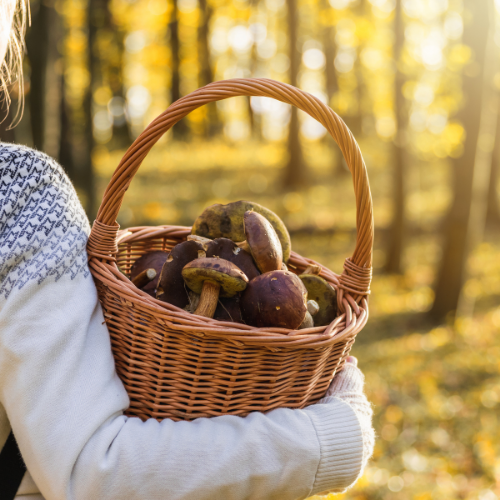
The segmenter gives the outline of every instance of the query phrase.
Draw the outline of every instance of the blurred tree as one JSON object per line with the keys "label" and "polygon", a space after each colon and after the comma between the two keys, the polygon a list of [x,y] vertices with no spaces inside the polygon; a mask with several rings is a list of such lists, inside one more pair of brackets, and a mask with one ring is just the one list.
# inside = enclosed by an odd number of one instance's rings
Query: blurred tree
{"label": "blurred tree", "polygon": [[[172,5],[171,19],[169,24],[170,36],[171,62],[171,79],[170,92],[171,102],[174,102],[181,97],[180,82],[180,51],[179,28],[179,21],[178,0],[173,0]],[[173,135],[175,139],[186,139],[189,132],[186,120],[182,120],[173,127]]]}
{"label": "blurred tree", "polygon": [[487,211],[487,222],[491,224],[498,225],[500,224],[500,211],[498,191],[498,187],[500,164],[500,111],[499,109],[495,141],[495,144],[492,157],[488,192]]}
{"label": "blurred tree", "polygon": [[92,153],[95,147],[95,141],[93,131],[93,115],[94,93],[98,86],[102,81],[102,77],[98,49],[98,32],[105,26],[108,9],[107,4],[108,0],[88,0],[87,9],[87,33],[88,37],[87,46],[87,64],[89,75],[89,82],[85,93],[84,104],[85,119],[84,146],[78,156],[78,181],[77,186],[85,195],[85,207],[89,216],[90,220],[93,220],[96,199],[95,194],[95,175],[92,160]]}
{"label": "blurred tree", "polygon": [[[288,148],[289,158],[285,168],[283,183],[286,188],[297,188],[303,186],[307,179],[304,160],[300,140],[300,126],[298,116],[298,109],[292,105],[288,136]],[[298,77],[301,55],[297,47],[298,31],[298,23],[297,0],[287,0],[288,13],[288,44],[290,64],[289,73],[289,83],[294,86],[298,86]]]}
{"label": "blurred tree", "polygon": [[[363,67],[361,59],[361,54],[364,47],[364,42],[362,37],[358,33],[358,44],[356,49],[357,53],[353,69],[356,80],[356,106],[354,115],[346,117],[348,125],[355,136],[361,135],[364,115],[364,104],[366,92],[366,84],[363,73]],[[357,19],[362,20],[367,17],[367,4],[366,0],[360,0],[355,10],[357,15]]]}
{"label": "blurred tree", "polygon": [[472,49],[473,59],[465,69],[463,76],[463,93],[466,97],[465,103],[457,116],[466,129],[466,135],[463,154],[453,162],[453,200],[445,223],[443,252],[435,286],[435,298],[430,314],[434,319],[443,320],[447,314],[456,312],[465,276],[465,267],[469,249],[468,241],[471,209],[473,194],[474,174],[483,100],[483,82],[486,65],[486,51],[490,13],[490,1],[465,0],[464,5],[466,10],[463,43]]}
{"label": "blurred tree", "polygon": [[4,142],[15,143],[15,129],[9,127],[12,123],[13,117],[13,113],[12,109],[14,104],[12,102],[8,110],[7,108],[7,104],[4,98],[0,94],[0,142]]}
{"label": "blurred tree", "polygon": [[66,96],[66,82],[64,68],[61,75],[60,89],[61,87],[60,98],[60,117],[61,129],[58,156],[58,161],[64,168],[68,174],[71,180],[77,184],[80,182],[77,171],[75,169],[75,165],[73,153],[73,139],[71,114],[69,106]]}
{"label": "blurred tree", "polygon": [[123,81],[124,59],[124,31],[115,23],[111,8],[111,0],[103,0],[102,7],[103,25],[98,37],[103,41],[98,51],[102,76],[102,83],[109,85],[113,97],[111,102],[111,106],[113,118],[113,129],[110,149],[121,149],[126,148],[132,143],[132,137],[130,128],[125,111],[125,99]]}
{"label": "blurred tree", "polygon": [[396,0],[394,20],[394,37],[393,55],[395,67],[394,86],[394,111],[396,119],[396,132],[393,144],[393,170],[392,175],[393,179],[392,192],[393,216],[389,231],[385,270],[390,273],[402,273],[402,257],[404,246],[406,218],[405,214],[406,194],[406,187],[405,182],[408,174],[405,168],[405,150],[404,143],[406,123],[405,102],[403,94],[403,86],[405,82],[405,78],[401,68],[401,58],[404,42],[404,24],[402,12],[402,0]]}
{"label": "blurred tree", "polygon": [[[247,97],[247,110],[250,128],[252,137],[258,140],[262,139],[261,128],[261,120],[258,114],[254,113],[253,109],[251,105],[251,97]],[[258,66],[258,58],[256,37],[254,35],[252,43],[250,58],[250,73],[251,77],[255,77]],[[259,0],[250,0],[250,5],[252,10],[256,10],[259,4]]]}
{"label": "blurred tree", "polygon": [[[321,0],[320,5],[320,17],[319,22],[324,24],[322,34],[325,57],[325,88],[327,96],[327,101],[329,106],[333,106],[333,100],[335,95],[338,90],[338,80],[334,62],[336,57],[335,28],[333,21],[333,16],[334,10],[330,5],[328,0]],[[345,161],[339,151],[334,139],[329,134],[325,134],[325,139],[331,148],[334,163],[336,166],[335,175],[347,175],[349,170]]]}
{"label": "blurred tree", "polygon": [[[331,21],[324,24],[322,35],[325,55],[325,68],[326,92],[329,106],[332,106],[333,98],[338,89],[338,82],[334,62],[336,54],[335,39],[335,26]],[[329,4],[327,0],[321,0],[321,19],[325,18],[330,20],[330,16],[323,16],[325,12],[333,11],[333,8]]]}
{"label": "blurred tree", "polygon": [[[199,0],[199,6],[200,16],[198,28],[198,53],[199,75],[199,86],[201,87],[210,83],[214,80],[212,58],[210,49],[209,36],[210,24],[213,12],[212,7],[208,4],[208,0]],[[219,133],[222,127],[215,102],[207,105],[207,111],[205,123],[205,136],[211,137]]]}
{"label": "blurred tree", "polygon": [[57,62],[59,58],[57,43],[62,34],[60,18],[55,8],[55,1],[47,0],[31,4],[32,14],[32,25],[26,37],[27,51],[30,64],[30,90],[28,99],[29,103],[33,144],[35,148],[52,156],[57,156],[58,136],[60,132],[58,107],[59,103],[60,81]]}

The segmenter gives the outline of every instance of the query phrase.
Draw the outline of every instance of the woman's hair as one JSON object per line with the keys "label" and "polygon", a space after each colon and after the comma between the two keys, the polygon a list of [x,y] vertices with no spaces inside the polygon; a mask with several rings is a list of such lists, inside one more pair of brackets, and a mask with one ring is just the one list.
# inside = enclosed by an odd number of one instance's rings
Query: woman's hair
{"label": "woman's hair", "polygon": [[[11,100],[8,90],[13,84],[17,82],[18,88],[18,107],[16,115],[13,121],[15,122],[21,118],[24,107],[24,83],[22,74],[24,49],[25,49],[24,36],[29,16],[29,5],[27,0],[0,0],[0,21],[2,33],[0,35],[4,37],[7,44],[6,50],[4,58],[0,62],[0,102],[6,103],[4,105],[8,112]],[[0,115],[0,122],[5,118]]]}

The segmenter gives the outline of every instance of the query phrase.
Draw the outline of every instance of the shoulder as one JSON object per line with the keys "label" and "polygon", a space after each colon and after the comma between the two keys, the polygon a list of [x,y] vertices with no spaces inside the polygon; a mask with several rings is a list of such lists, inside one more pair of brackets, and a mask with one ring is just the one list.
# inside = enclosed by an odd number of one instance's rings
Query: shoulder
{"label": "shoulder", "polygon": [[0,143],[0,297],[8,295],[13,288],[24,286],[27,282],[35,280],[39,283],[49,277],[57,279],[66,274],[73,275],[81,270],[86,271],[86,256],[85,247],[90,228],[87,218],[73,186],[61,166],[53,159],[41,152],[22,146]]}
{"label": "shoulder", "polygon": [[46,185],[51,181],[60,184],[71,184],[64,171],[56,161],[43,153],[24,146],[12,144],[0,143],[0,177],[2,193],[4,194],[11,184],[17,185],[28,182],[32,189],[39,185]]}

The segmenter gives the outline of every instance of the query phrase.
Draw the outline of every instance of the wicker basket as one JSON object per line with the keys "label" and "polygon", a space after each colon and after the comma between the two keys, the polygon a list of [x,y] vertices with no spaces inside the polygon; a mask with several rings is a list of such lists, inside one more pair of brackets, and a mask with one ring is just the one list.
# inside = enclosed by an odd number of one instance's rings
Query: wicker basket
{"label": "wicker basket", "polygon": [[[127,151],[113,175],[106,190],[88,241],[89,266],[96,282],[106,322],[110,332],[117,371],[131,399],[128,415],[146,418],[184,420],[228,414],[244,416],[253,411],[266,411],[277,407],[302,408],[319,400],[324,394],[336,371],[341,369],[357,334],[365,325],[368,315],[367,297],[370,288],[373,235],[372,203],[366,169],[358,145],[343,121],[326,105],[311,95],[289,85],[266,79],[237,79],[212,83],[178,100],[148,126]],[[345,261],[343,273],[339,275],[322,266],[321,275],[337,289],[339,316],[328,326],[295,331],[278,328],[259,328],[195,316],[172,305],[156,300],[135,287],[126,276],[135,260],[150,250],[168,250],[188,237],[191,228],[175,226],[135,227],[120,232],[116,220],[125,192],[142,162],[159,138],[188,113],[205,104],[235,96],[266,96],[296,106],[323,124],[337,142],[352,173],[357,207],[357,240],[353,256]],[[289,268],[298,274],[314,262],[292,252]]]}

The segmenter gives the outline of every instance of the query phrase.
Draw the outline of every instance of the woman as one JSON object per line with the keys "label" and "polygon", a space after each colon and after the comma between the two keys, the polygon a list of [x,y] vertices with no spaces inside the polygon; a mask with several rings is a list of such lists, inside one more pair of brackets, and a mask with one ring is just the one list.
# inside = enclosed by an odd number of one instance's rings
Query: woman
{"label": "woman", "polygon": [[[128,404],[126,392],[115,372],[108,334],[87,263],[86,246],[89,224],[71,184],[59,164],[42,153],[18,145],[0,144],[0,449],[12,445],[11,427],[28,470],[18,490],[18,498],[33,500],[38,499],[128,500],[211,499],[299,499],[321,492],[346,490],[359,477],[372,452],[374,436],[371,426],[371,408],[363,393],[363,377],[353,357],[333,382],[325,398],[304,410],[279,409],[264,414],[255,412],[244,418],[228,416],[184,422],[150,420],[145,422],[122,415]],[[15,68],[20,68],[22,18],[23,5],[15,5],[16,0],[0,0],[0,58],[4,75],[3,87],[14,78]]]}

